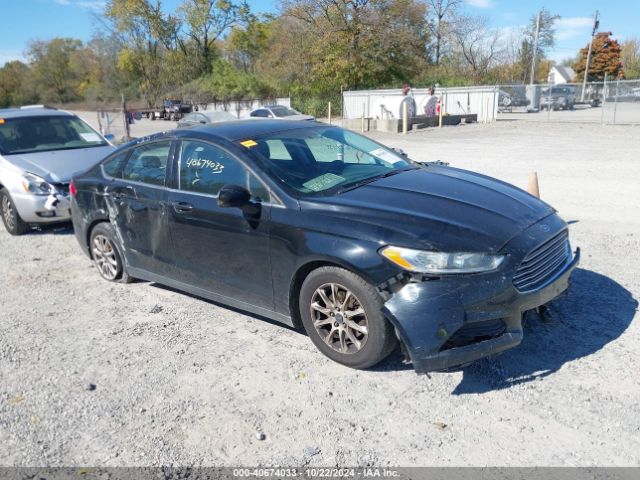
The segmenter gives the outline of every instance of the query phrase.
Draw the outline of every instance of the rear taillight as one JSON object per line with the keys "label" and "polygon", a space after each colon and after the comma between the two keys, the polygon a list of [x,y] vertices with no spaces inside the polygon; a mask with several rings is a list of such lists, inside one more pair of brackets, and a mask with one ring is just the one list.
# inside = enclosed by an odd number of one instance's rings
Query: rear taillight
{"label": "rear taillight", "polygon": [[76,197],[78,191],[73,181],[74,180],[72,180],[69,185],[69,192],[71,196]]}

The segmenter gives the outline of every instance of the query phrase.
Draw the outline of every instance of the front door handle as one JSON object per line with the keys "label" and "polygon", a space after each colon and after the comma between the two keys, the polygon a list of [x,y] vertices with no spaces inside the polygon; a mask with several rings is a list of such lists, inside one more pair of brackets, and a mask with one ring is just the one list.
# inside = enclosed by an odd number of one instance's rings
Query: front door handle
{"label": "front door handle", "polygon": [[173,202],[172,205],[175,211],[179,213],[187,212],[192,211],[194,207],[190,204],[185,202]]}
{"label": "front door handle", "polygon": [[135,196],[135,191],[133,187],[129,186],[125,186],[114,190],[111,192],[111,196],[116,200],[120,200],[128,196]]}

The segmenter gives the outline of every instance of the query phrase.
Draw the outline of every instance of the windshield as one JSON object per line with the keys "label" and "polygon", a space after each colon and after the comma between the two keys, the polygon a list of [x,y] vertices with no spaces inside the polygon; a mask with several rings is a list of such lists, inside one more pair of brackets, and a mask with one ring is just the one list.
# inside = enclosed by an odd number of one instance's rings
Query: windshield
{"label": "windshield", "polygon": [[270,109],[275,116],[278,117],[285,117],[289,116],[300,115],[300,112],[297,112],[297,111],[287,107],[271,107]]}
{"label": "windshield", "polygon": [[7,155],[92,147],[108,145],[106,141],[79,118],[71,116],[36,116],[30,117],[7,118],[0,121],[0,153]]}
{"label": "windshield", "polygon": [[238,142],[241,147],[246,149],[263,167],[268,173],[293,193],[305,195],[324,195],[338,193],[385,176],[418,167],[406,158],[368,138],[340,128],[327,126],[291,130],[279,132]]}

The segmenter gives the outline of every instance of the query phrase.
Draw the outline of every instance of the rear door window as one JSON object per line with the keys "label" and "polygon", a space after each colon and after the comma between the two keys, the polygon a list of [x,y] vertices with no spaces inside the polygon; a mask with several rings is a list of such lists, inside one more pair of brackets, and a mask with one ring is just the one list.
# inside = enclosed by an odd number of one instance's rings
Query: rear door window
{"label": "rear door window", "polygon": [[144,145],[134,148],[122,172],[122,179],[129,180],[159,186],[164,186],[165,182],[166,170],[171,145],[171,141],[161,141]]}

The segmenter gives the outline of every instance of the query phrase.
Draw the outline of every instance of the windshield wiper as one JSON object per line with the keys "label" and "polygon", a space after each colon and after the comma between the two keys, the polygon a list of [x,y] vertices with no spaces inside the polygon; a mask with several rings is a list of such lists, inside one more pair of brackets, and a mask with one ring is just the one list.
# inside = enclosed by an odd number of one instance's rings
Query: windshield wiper
{"label": "windshield wiper", "polygon": [[36,149],[23,150],[11,151],[5,155],[11,155],[41,153],[61,151],[79,149],[83,149],[96,147],[107,146],[108,143],[103,142],[98,144],[79,146],[66,147],[40,150]]}
{"label": "windshield wiper", "polygon": [[345,184],[339,191],[338,194],[355,189],[383,178],[385,178],[404,172],[421,168],[419,167],[415,166],[401,169],[392,170],[383,174],[371,177],[354,182]]}

